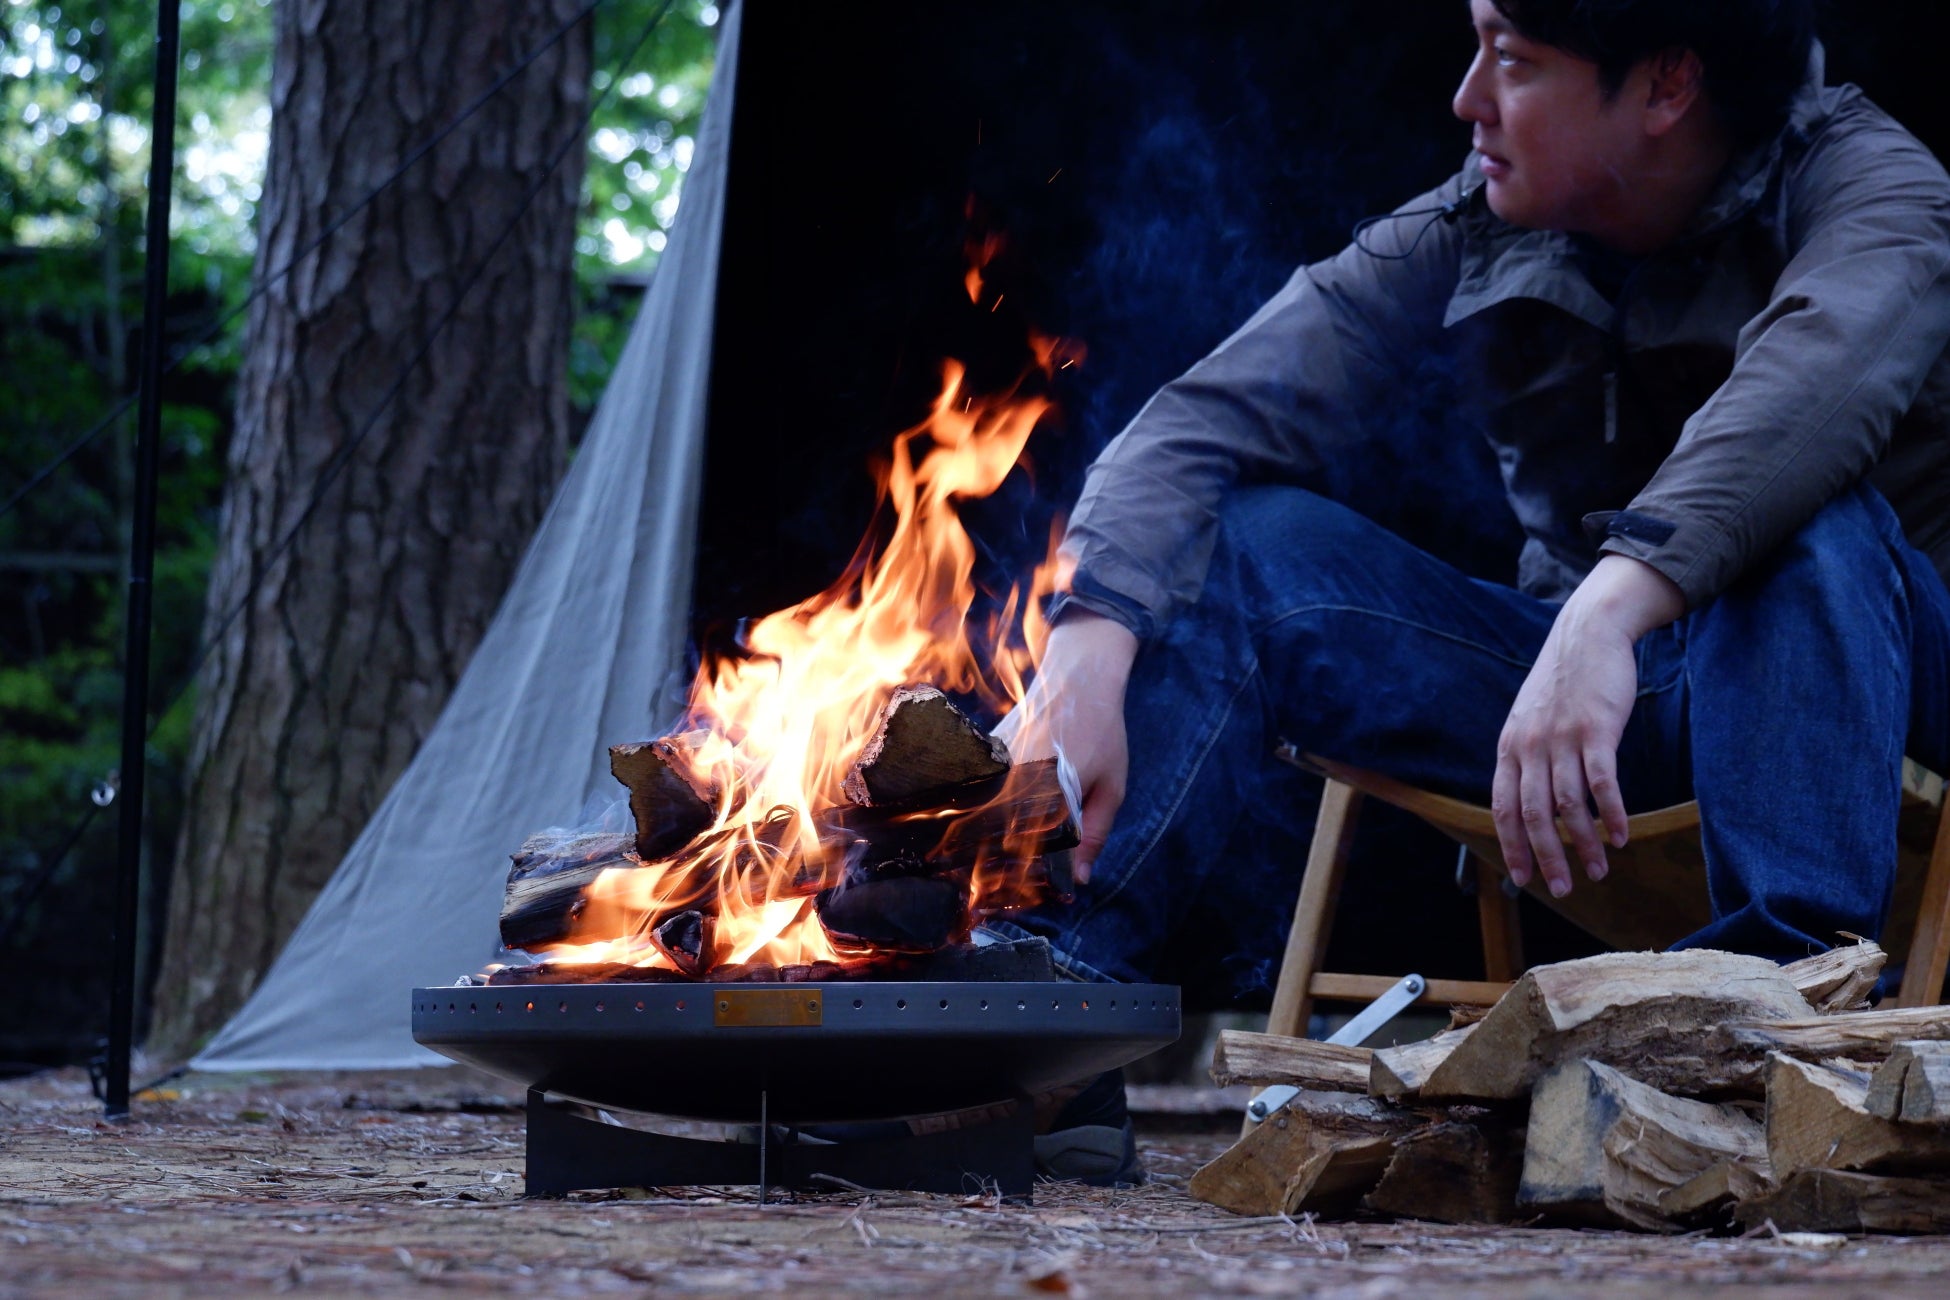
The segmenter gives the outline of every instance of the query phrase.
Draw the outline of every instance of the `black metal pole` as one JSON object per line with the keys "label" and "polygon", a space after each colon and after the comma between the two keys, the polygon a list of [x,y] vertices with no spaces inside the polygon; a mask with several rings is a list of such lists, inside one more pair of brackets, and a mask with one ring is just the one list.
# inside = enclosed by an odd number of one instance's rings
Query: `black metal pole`
{"label": "black metal pole", "polygon": [[122,715],[117,876],[111,944],[113,960],[105,1112],[111,1120],[128,1116],[136,995],[136,959],[143,824],[152,584],[169,252],[169,227],[176,107],[180,0],[158,0],[157,30],[146,234],[144,312],[141,347],[136,458],[126,609],[125,688]]}

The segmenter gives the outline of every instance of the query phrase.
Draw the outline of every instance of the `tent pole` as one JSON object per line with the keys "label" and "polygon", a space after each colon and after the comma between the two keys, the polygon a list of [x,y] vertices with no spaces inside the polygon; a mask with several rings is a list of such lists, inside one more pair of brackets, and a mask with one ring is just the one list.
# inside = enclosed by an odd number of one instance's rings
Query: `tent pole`
{"label": "tent pole", "polygon": [[111,947],[113,959],[105,1104],[106,1117],[119,1120],[128,1117],[136,994],[136,957],[143,830],[151,607],[165,325],[181,0],[158,0],[146,238],[144,303],[134,489],[126,607],[125,684],[121,726],[118,856]]}

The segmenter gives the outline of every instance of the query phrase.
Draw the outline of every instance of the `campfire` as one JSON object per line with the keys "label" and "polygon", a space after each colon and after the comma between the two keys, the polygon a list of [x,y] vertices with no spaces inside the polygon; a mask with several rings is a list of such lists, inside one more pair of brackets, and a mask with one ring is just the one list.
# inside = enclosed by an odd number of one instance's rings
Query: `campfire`
{"label": "campfire", "polygon": [[[975,718],[1001,718],[1020,706],[1046,633],[1041,607],[1061,581],[1055,550],[977,619],[976,548],[957,515],[959,503],[993,494],[1022,461],[1025,443],[1048,410],[1047,380],[1079,355],[1060,341],[1032,338],[1033,362],[1005,393],[976,393],[960,363],[946,363],[942,387],[925,420],[898,435],[878,476],[880,515],[841,577],[821,594],[748,625],[734,650],[706,657],[694,680],[683,725],[675,734],[611,748],[611,771],[627,791],[633,831],[538,834],[514,853],[500,923],[502,944],[541,960],[489,969],[490,984],[617,981],[795,981],[890,976],[954,977],[939,955],[962,952],[977,921],[1069,893],[1068,851],[1078,843],[1074,794],[1057,758],[1019,763]],[[986,294],[979,261],[965,280],[973,304]]]}

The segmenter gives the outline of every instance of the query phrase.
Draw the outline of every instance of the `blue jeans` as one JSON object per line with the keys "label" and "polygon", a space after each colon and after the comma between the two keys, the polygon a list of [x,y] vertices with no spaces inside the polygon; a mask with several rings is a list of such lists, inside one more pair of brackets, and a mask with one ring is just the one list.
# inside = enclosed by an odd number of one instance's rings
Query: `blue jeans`
{"label": "blue jeans", "polygon": [[[1203,598],[1139,655],[1126,697],[1131,763],[1127,797],[1091,879],[1072,904],[1025,914],[994,928],[1049,937],[1070,973],[1093,979],[1142,980],[1167,976],[1199,957],[1251,973],[1271,969],[1290,914],[1312,807],[1270,756],[1279,743],[1487,803],[1498,734],[1559,607],[1460,572],[1347,509],[1297,487],[1240,489],[1223,508],[1218,545]],[[1628,811],[1699,799],[1713,923],[1681,942],[1790,960],[1831,946],[1839,931],[1879,935],[1896,873],[1896,829],[1904,752],[1941,773],[1950,757],[1950,595],[1927,559],[1907,543],[1890,506],[1867,485],[1841,496],[1730,590],[1638,643],[1639,694],[1618,757]]]}

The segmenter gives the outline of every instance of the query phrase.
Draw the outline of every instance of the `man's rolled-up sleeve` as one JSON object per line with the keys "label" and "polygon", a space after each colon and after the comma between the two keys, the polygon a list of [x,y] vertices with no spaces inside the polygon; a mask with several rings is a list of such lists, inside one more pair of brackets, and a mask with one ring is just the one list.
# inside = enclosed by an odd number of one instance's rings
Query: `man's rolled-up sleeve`
{"label": "man's rolled-up sleeve", "polygon": [[1686,425],[1675,448],[1627,510],[1614,518],[1601,550],[1642,560],[1678,584],[1692,608],[1709,601],[1867,473],[1885,451],[1898,418],[1910,407],[1950,340],[1950,179],[1925,148],[1898,127],[1887,123],[1841,134],[1832,147],[1817,143],[1786,178],[1790,260],[1774,287],[1768,307],[1740,332],[1731,376]]}
{"label": "man's rolled-up sleeve", "polygon": [[1399,209],[1416,215],[1383,221],[1363,241],[1381,257],[1352,246],[1335,258],[1300,269],[1248,322],[1191,370],[1159,391],[1092,465],[1063,543],[1076,571],[1065,606],[1081,606],[1115,619],[1144,639],[1199,594],[1209,562],[1219,504],[1229,488],[1245,482],[1302,480],[1363,437],[1363,416],[1385,397],[1390,380],[1440,331],[1443,307],[1455,287],[1461,235],[1453,223],[1432,214],[1461,195],[1459,178]]}

